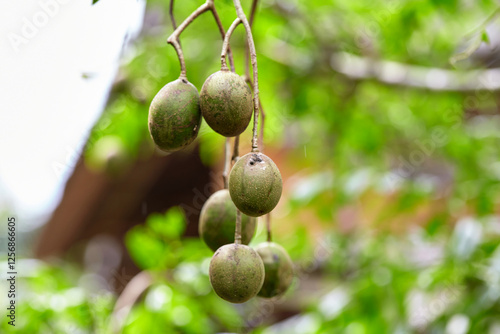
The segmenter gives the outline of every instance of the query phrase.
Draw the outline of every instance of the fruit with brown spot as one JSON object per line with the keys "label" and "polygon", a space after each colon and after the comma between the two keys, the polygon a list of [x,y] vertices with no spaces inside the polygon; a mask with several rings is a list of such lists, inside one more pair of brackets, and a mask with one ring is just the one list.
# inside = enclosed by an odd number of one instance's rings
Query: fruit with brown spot
{"label": "fruit with brown spot", "polygon": [[274,162],[268,157],[261,153],[252,153],[247,154],[238,160],[231,170],[229,177],[229,191],[232,199],[236,207],[243,213],[249,216],[256,217],[266,214],[273,210],[278,203],[282,192],[282,179],[278,168]]}
{"label": "fruit with brown spot", "polygon": [[232,137],[241,134],[247,127],[251,118],[253,109],[252,94],[250,89],[242,77],[228,70],[221,70],[211,75],[205,82],[202,87],[200,95],[200,106],[203,117],[209,126],[216,132],[227,137]]}

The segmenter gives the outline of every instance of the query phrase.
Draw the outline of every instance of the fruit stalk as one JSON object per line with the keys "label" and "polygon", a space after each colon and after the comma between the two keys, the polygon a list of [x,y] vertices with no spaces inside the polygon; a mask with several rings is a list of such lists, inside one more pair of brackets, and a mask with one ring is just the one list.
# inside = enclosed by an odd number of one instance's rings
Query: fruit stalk
{"label": "fruit stalk", "polygon": [[222,70],[227,69],[226,58],[226,53],[228,52],[229,46],[229,42],[232,35],[237,26],[242,22],[240,18],[236,18],[233,22],[227,32],[224,39],[221,54],[221,68]]}
{"label": "fruit stalk", "polygon": [[231,163],[231,157],[230,138],[226,136],[225,147],[225,164],[223,174],[224,189],[228,189],[228,177],[230,169]]}
{"label": "fruit stalk", "polygon": [[[249,61],[250,55],[249,53],[248,44],[246,45],[245,60],[245,75],[246,79],[251,85],[251,79],[249,69]],[[252,28],[256,10],[258,5],[258,0],[253,0],[249,18],[249,24],[251,28]]]}
{"label": "fruit stalk", "polygon": [[254,123],[253,127],[252,148],[252,152],[258,152],[258,119],[260,106],[259,103],[259,95],[258,76],[257,57],[251,29],[250,25],[242,8],[240,0],[233,0],[237,15],[241,20],[245,28],[247,36],[247,43],[249,48],[251,61],[253,72],[253,85],[254,100],[253,98],[254,106]]}
{"label": "fruit stalk", "polygon": [[267,236],[267,240],[268,242],[272,242],[271,227],[271,213],[268,213],[266,216],[266,222]]}
{"label": "fruit stalk", "polygon": [[232,158],[232,162],[233,164],[237,162],[239,158],[239,136],[240,135],[236,136],[234,142],[234,146]]}
{"label": "fruit stalk", "polygon": [[237,244],[241,244],[241,212],[238,208],[237,210],[236,221],[235,234],[235,238],[234,243]]}

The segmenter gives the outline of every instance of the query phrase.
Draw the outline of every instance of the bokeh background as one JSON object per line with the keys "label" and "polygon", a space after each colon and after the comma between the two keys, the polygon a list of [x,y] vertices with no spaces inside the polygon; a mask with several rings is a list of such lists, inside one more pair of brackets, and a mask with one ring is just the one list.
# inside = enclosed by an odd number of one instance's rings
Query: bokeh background
{"label": "bokeh background", "polygon": [[[285,296],[271,300],[255,298],[242,305],[232,305],[215,296],[208,279],[208,265],[212,253],[197,236],[197,221],[202,205],[211,194],[222,187],[225,139],[203,124],[197,141],[185,150],[166,155],[155,151],[146,126],[149,104],[159,89],[179,76],[179,64],[173,48],[165,42],[172,31],[167,1],[122,1],[108,0],[71,2],[54,0],[11,5],[1,12],[3,43],[0,182],[2,227],[10,216],[18,218],[18,316],[15,331],[22,333],[342,333],[351,334],[374,333],[500,333],[500,108],[500,9],[498,1],[445,0],[385,1],[378,0],[328,1],[259,0],[253,30],[257,50],[261,101],[265,113],[264,152],[276,162],[284,179],[284,193],[272,216],[273,239],[287,249],[295,265],[296,279]],[[220,69],[221,37],[209,12],[194,21],[181,36],[189,79],[199,90],[208,76]],[[245,36],[241,25],[231,39],[237,74],[245,75]],[[214,1],[226,30],[236,16],[231,0]],[[176,1],[174,13],[178,24],[203,2],[202,1]],[[251,127],[240,138],[240,154],[250,151]],[[6,271],[6,226],[1,232],[2,276]],[[265,241],[264,218],[251,245]],[[0,325],[2,332],[14,331],[4,319]],[[248,16],[252,1],[242,2]],[[37,30],[29,39],[29,23]]]}

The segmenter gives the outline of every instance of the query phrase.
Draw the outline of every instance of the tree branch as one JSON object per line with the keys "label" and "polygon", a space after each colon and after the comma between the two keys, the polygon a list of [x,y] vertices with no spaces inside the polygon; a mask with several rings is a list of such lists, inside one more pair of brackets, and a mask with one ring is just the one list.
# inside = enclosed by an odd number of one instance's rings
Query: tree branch
{"label": "tree branch", "polygon": [[352,79],[374,79],[383,83],[393,85],[397,85],[441,91],[473,91],[482,89],[492,91],[500,90],[500,68],[490,69],[461,71],[410,65],[397,62],[367,58],[358,56],[343,52],[338,52],[331,55],[331,66],[334,70],[347,76]]}

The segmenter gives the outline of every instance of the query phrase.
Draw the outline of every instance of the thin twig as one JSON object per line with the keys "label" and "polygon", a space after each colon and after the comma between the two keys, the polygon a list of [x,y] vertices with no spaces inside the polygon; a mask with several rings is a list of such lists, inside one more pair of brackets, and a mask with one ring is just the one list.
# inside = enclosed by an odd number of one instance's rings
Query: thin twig
{"label": "thin twig", "polygon": [[[205,12],[209,10],[211,11],[213,15],[220,32],[223,40],[225,37],[225,32],[217,12],[214,4],[214,0],[207,0],[204,4],[197,8],[189,17],[184,20],[180,26],[176,27],[173,33],[168,37],[167,42],[172,45],[175,49],[180,63],[181,70],[180,77],[185,79],[186,75],[186,67],[182,49],[179,39],[180,34],[186,29],[189,24],[193,22],[196,18]],[[234,64],[232,54],[230,48],[228,51],[228,56],[231,68],[234,72]],[[175,28],[175,20],[173,16],[173,0],[171,0],[170,7],[171,16],[172,22]]]}
{"label": "thin twig", "polygon": [[181,72],[180,77],[185,79],[186,75],[186,69],[185,62],[181,46],[180,47],[179,38],[180,34],[185,30],[188,25],[194,21],[197,17],[205,12],[210,9],[210,1],[208,1],[196,9],[189,17],[184,20],[180,26],[176,28],[172,34],[168,37],[167,42],[172,45],[175,49],[177,53],[181,68]]}
{"label": "thin twig", "polygon": [[224,189],[228,189],[228,177],[231,166],[231,154],[230,139],[231,138],[227,137],[225,143],[225,163],[224,167],[223,176],[222,174],[224,185]]}
{"label": "thin twig", "polygon": [[238,209],[236,209],[237,213],[236,218],[235,237],[235,244],[241,244],[241,211]]}
{"label": "thin twig", "polygon": [[245,14],[241,6],[240,0],[233,0],[234,5],[238,16],[241,20],[245,28],[247,35],[247,42],[249,47],[250,55],[251,62],[253,71],[253,87],[254,99],[253,97],[254,105],[254,121],[252,141],[252,152],[258,152],[258,140],[257,140],[259,108],[259,95],[258,76],[257,57],[251,29]]}
{"label": "thin twig", "polygon": [[224,39],[221,54],[221,69],[223,70],[227,70],[226,58],[226,54],[228,50],[229,46],[229,42],[232,35],[237,26],[242,22],[240,18],[236,18],[233,22],[227,32]]}

